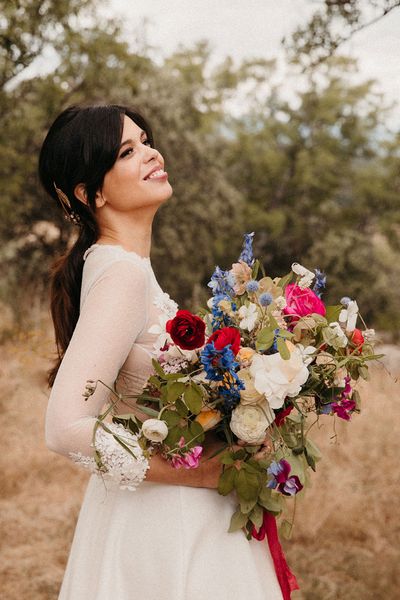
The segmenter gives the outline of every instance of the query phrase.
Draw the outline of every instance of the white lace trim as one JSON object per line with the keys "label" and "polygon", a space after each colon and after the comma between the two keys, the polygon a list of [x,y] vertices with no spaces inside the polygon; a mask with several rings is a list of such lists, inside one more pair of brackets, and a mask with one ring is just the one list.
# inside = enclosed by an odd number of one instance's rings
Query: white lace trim
{"label": "white lace trim", "polygon": [[95,441],[96,448],[100,454],[103,463],[107,470],[106,472],[100,471],[96,464],[95,459],[84,455],[80,452],[70,452],[69,455],[72,460],[84,468],[118,485],[120,489],[126,489],[134,492],[146,476],[146,473],[150,466],[148,460],[144,455],[142,449],[139,444],[137,435],[133,434],[125,429],[121,424],[113,423],[106,423],[107,427],[114,433],[118,435],[134,454],[135,458],[124,449],[112,435],[99,426],[96,432]]}
{"label": "white lace trim", "polygon": [[153,299],[153,303],[164,312],[169,319],[171,319],[175,316],[178,309],[178,304],[174,300],[170,298],[169,294],[161,290]]}

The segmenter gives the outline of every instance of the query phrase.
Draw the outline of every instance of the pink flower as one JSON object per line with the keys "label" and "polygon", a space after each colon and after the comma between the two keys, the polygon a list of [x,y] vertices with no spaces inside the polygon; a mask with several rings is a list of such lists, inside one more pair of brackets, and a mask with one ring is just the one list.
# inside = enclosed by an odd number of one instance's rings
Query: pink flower
{"label": "pink flower", "polygon": [[325,306],[321,299],[309,288],[302,288],[295,284],[288,284],[285,289],[285,297],[287,305],[283,310],[284,314],[293,316],[295,321],[297,321],[299,317],[303,317],[315,313],[325,316],[326,312]]}
{"label": "pink flower", "polygon": [[[171,460],[172,466],[176,469],[183,467],[187,469],[193,468],[197,468],[203,451],[203,447],[199,445],[194,447],[181,455],[179,454],[174,454]],[[177,445],[181,448],[185,446],[185,440],[182,435]]]}

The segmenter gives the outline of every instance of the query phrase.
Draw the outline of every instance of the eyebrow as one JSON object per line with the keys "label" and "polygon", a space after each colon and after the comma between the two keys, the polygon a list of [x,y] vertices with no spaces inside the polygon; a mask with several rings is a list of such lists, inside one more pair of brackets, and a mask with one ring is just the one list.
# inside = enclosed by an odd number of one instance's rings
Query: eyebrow
{"label": "eyebrow", "polygon": [[[131,139],[128,139],[121,143],[119,149],[120,151],[122,147],[128,144],[132,144],[135,142]],[[145,135],[147,136],[147,133],[143,130],[141,130],[140,139]]]}

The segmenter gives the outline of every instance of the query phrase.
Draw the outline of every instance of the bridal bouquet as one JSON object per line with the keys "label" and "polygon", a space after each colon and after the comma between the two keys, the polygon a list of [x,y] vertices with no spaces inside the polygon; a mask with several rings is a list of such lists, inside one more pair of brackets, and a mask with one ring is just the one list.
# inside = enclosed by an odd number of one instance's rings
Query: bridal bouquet
{"label": "bridal bouquet", "polygon": [[[322,455],[310,436],[313,425],[324,418],[349,420],[360,410],[360,397],[356,387],[357,380],[368,377],[368,362],[376,358],[373,348],[374,331],[366,328],[354,299],[344,297],[337,305],[327,306],[323,299],[327,276],[317,269],[312,271],[297,263],[292,264],[291,272],[282,277],[272,277],[252,255],[253,233],[245,234],[241,255],[228,271],[217,266],[208,285],[212,293],[207,305],[196,314],[186,310],[177,310],[173,318],[162,316],[152,331],[159,333],[157,359],[153,359],[154,373],[137,399],[132,413],[113,417],[113,422],[134,435],[145,451],[157,451],[170,461],[171,468],[196,468],[201,460],[206,431],[214,430],[224,443],[219,455],[223,467],[217,491],[223,495],[236,494],[237,508],[232,516],[229,531],[244,530],[248,538],[264,539],[266,532],[268,515],[280,516],[287,500],[303,493],[309,481],[309,471],[314,470]],[[98,452],[97,461],[101,467],[101,456]],[[140,419],[137,412],[148,417]]]}

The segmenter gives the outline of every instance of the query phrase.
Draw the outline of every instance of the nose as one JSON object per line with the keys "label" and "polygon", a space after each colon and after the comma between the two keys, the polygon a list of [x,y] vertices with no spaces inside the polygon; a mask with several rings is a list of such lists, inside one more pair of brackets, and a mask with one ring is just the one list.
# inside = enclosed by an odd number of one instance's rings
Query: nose
{"label": "nose", "polygon": [[145,148],[147,152],[146,153],[146,160],[149,161],[160,156],[161,156],[157,149],[146,145]]}

